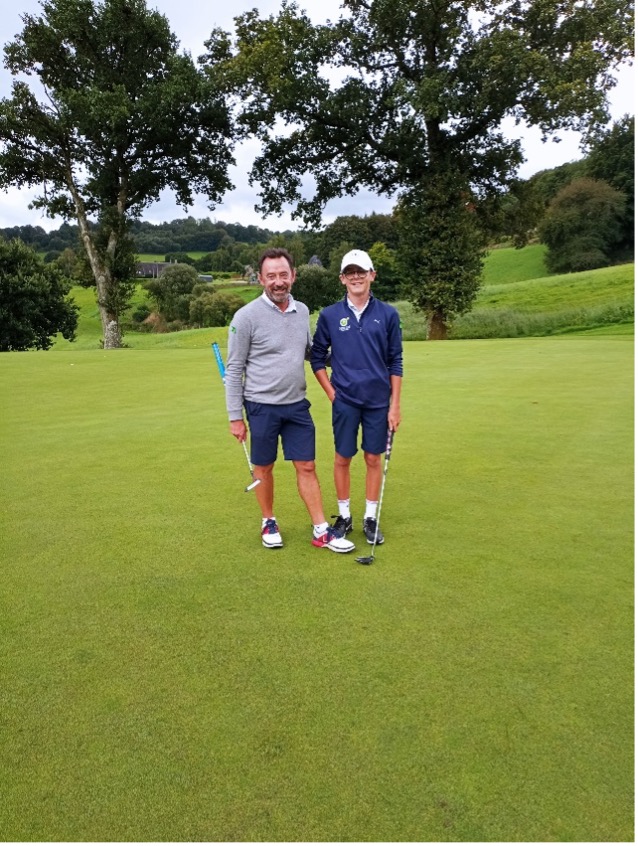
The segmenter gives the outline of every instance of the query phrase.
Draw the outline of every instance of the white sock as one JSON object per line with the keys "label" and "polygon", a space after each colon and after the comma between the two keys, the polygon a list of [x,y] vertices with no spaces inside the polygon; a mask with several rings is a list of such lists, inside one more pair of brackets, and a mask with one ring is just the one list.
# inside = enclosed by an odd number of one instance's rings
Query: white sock
{"label": "white sock", "polygon": [[376,517],[378,502],[376,501],[370,501],[366,499],[366,503],[365,510],[364,519],[368,519],[371,518],[376,519]]}
{"label": "white sock", "polygon": [[350,498],[345,500],[338,500],[338,508],[340,516],[345,519],[351,517],[350,508]]}
{"label": "white sock", "polygon": [[322,522],[324,523],[313,525],[313,529],[315,537],[319,537],[324,534],[327,530],[329,525],[327,521]]}

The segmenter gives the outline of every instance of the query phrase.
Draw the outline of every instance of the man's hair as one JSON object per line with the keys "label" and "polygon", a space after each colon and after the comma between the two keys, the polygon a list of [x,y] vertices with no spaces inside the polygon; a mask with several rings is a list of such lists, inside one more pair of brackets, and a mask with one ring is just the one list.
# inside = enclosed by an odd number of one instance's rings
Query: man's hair
{"label": "man's hair", "polygon": [[288,251],[283,248],[276,248],[272,247],[265,250],[259,258],[259,272],[261,274],[263,262],[267,259],[285,258],[288,263],[291,271],[294,271],[294,260]]}

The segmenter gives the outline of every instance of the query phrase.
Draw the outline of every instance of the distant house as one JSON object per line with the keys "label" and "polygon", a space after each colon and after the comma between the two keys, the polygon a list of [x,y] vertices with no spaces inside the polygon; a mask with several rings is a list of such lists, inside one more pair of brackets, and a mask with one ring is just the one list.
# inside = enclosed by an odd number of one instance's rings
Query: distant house
{"label": "distant house", "polygon": [[158,278],[169,265],[167,262],[141,262],[136,264],[136,276],[144,278]]}
{"label": "distant house", "polygon": [[316,266],[323,267],[323,265],[320,259],[317,255],[313,255],[308,262],[308,266]]}

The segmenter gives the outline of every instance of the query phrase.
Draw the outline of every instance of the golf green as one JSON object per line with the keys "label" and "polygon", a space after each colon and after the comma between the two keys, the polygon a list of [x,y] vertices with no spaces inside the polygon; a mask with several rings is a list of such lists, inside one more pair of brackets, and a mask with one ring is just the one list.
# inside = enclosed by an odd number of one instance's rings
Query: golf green
{"label": "golf green", "polygon": [[[261,548],[259,516],[243,452],[228,432],[222,388],[211,348],[11,353],[0,357],[2,484],[0,631],[2,646],[0,781],[0,832],[11,841],[633,841],[633,337],[598,337],[406,343],[402,424],[396,437],[386,483],[382,524],[386,538],[371,567],[356,565],[355,556],[369,553],[362,536],[363,460],[353,460],[354,555],[344,556],[311,547],[309,520],[296,491],[293,468],[280,460],[276,469],[276,513],[286,545],[278,551]],[[317,430],[317,460],[327,517],[335,513],[329,404],[308,370],[308,387]]]}

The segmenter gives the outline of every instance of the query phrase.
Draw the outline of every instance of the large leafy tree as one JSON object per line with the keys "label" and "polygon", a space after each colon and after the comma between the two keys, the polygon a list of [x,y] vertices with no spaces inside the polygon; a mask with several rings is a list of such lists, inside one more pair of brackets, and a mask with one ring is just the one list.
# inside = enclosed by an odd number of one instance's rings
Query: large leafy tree
{"label": "large leafy tree", "polygon": [[397,195],[403,245],[400,251],[403,273],[409,275],[412,299],[429,317],[433,337],[445,337],[448,321],[470,308],[479,284],[481,256],[477,209],[481,202],[507,185],[523,158],[520,140],[507,140],[501,126],[505,117],[540,128],[547,137],[561,128],[581,129],[607,120],[606,93],[613,84],[612,68],[632,54],[632,6],[625,0],[509,0],[497,3],[468,0],[343,0],[344,15],[337,22],[316,26],[291,2],[284,2],[279,14],[262,20],[254,10],[237,18],[235,40],[216,31],[207,44],[212,75],[222,72],[224,84],[238,95],[242,126],[262,141],[262,152],[253,165],[252,179],[261,184],[262,210],[273,212],[292,202],[300,219],[317,226],[323,206],[329,199],[367,187],[382,195]]}
{"label": "large leafy tree", "polygon": [[607,266],[613,262],[623,238],[623,219],[626,203],[626,196],[604,181],[584,177],[573,181],[559,191],[552,201],[539,227],[540,239],[547,245],[546,264],[549,270],[554,273],[574,272]]}
{"label": "large leafy tree", "polygon": [[147,8],[143,0],[43,0],[41,16],[23,15],[24,30],[4,50],[6,68],[15,76],[11,98],[0,100],[0,185],[29,186],[42,188],[33,205],[50,215],[76,220],[95,282],[106,348],[121,346],[120,313],[129,293],[123,282],[131,277],[133,249],[129,234],[131,222],[166,189],[172,190],[182,207],[191,204],[193,192],[205,193],[214,204],[230,186],[227,174],[231,125],[224,100],[212,89],[209,80],[186,53],[182,53],[165,17]]}
{"label": "large leafy tree", "polygon": [[56,334],[60,333],[68,340],[74,340],[78,317],[78,308],[68,296],[71,284],[60,268],[51,264],[45,265],[34,250],[16,238],[8,243],[0,238],[0,351],[23,351],[29,349],[49,349]]}

